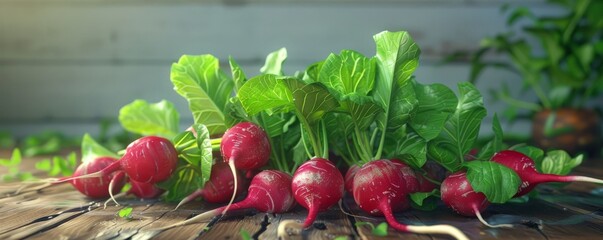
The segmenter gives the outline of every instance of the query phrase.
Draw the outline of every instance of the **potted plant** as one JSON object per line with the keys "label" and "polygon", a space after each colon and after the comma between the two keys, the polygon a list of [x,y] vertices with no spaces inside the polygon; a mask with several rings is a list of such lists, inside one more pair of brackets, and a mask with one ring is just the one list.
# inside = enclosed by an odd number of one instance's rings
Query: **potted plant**
{"label": "potted plant", "polygon": [[[523,84],[520,94],[526,95],[530,92],[537,97],[537,101],[522,100],[509,91],[509,87],[503,82],[502,87],[493,92],[496,99],[504,101],[508,107],[504,115],[513,120],[525,115],[532,118],[532,137],[534,144],[542,148],[563,149],[573,153],[580,152],[595,153],[600,150],[601,138],[601,105],[592,104],[603,91],[603,13],[603,1],[582,1],[558,0],[547,2],[561,7],[565,12],[555,16],[537,16],[525,7],[508,8],[508,5],[503,7],[504,12],[510,10],[507,21],[510,31],[491,37],[483,38],[480,49],[470,54],[472,66],[470,77],[474,83],[482,71],[490,67],[503,68],[517,73]],[[502,55],[503,59],[493,58],[491,53]],[[516,26],[521,19],[523,26]]]}

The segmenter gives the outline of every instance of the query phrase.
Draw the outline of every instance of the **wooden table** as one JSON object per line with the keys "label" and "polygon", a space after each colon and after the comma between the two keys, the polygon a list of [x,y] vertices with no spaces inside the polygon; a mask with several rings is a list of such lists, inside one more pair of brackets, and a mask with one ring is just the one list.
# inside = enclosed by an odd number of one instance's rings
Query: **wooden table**
{"label": "wooden table", "polygon": [[[266,214],[249,211],[232,213],[218,221],[201,223],[180,227],[157,233],[149,230],[180,221],[215,207],[201,202],[196,202],[185,205],[176,211],[171,211],[176,205],[154,200],[141,201],[133,198],[120,199],[121,207],[111,204],[104,210],[101,201],[94,201],[86,198],[67,184],[53,187],[41,191],[11,195],[20,183],[1,183],[0,188],[0,239],[173,239],[242,239],[241,231],[247,232],[252,238],[265,239],[276,239],[278,222],[288,219],[304,220],[307,211],[299,206],[292,212],[284,214]],[[512,223],[516,226],[510,229],[490,228],[484,226],[475,218],[459,216],[443,206],[439,206],[435,211],[427,212],[412,210],[396,214],[396,218],[403,223],[422,225],[439,224],[444,223],[456,226],[472,239],[603,239],[603,187],[594,184],[582,183],[573,183],[560,188],[553,188],[550,184],[540,187],[541,199],[532,199],[526,203],[511,203],[503,205],[493,205],[483,214],[490,223]],[[369,216],[358,209],[352,199],[348,196],[344,199],[343,208],[356,216],[347,216],[338,207],[334,207],[318,216],[317,222],[311,229],[303,231],[301,235],[290,236],[294,239],[451,239],[441,235],[421,235],[402,233],[390,229],[387,237],[377,237],[371,234],[371,228],[366,225],[355,226],[357,222],[370,222],[376,225],[385,219]],[[574,173],[594,177],[603,177],[603,160],[588,160]],[[120,218],[116,213],[125,206],[133,207],[132,220]],[[6,157],[6,150],[0,157]]]}

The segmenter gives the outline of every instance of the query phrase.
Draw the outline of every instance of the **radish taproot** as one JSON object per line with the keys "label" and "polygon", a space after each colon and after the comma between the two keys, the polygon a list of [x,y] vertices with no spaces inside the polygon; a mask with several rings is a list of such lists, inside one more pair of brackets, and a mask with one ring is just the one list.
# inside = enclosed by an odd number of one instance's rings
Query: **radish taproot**
{"label": "radish taproot", "polygon": [[117,171],[121,170],[125,172],[127,176],[134,181],[151,184],[161,182],[168,179],[175,170],[178,163],[178,153],[173,144],[167,139],[155,136],[145,136],[134,141],[127,146],[125,154],[118,160],[98,171],[75,177],[65,178],[56,182],[70,181],[78,179],[103,177]]}
{"label": "radish taproot", "polygon": [[[228,165],[224,162],[218,161],[212,167],[210,178],[201,189],[197,190],[186,197],[179,202],[175,209],[178,209],[182,205],[191,201],[198,197],[202,198],[205,202],[212,203],[221,203],[229,201],[233,193],[235,183],[233,175]],[[238,174],[236,174],[238,184],[246,181]],[[244,188],[240,187],[237,190],[236,196],[240,194]]]}
{"label": "radish taproot", "polygon": [[[252,178],[251,182],[248,189],[248,193],[245,199],[230,205],[231,210],[250,209],[254,209],[260,212],[269,213],[283,213],[291,210],[295,205],[295,200],[292,193],[291,187],[292,177],[288,174],[278,170],[263,170]],[[165,230],[201,221],[205,221],[217,216],[223,215],[224,210],[229,206],[223,206],[216,209],[205,212],[194,217],[181,222],[157,229],[158,230]]]}
{"label": "radish taproot", "polygon": [[515,197],[523,196],[533,190],[538,184],[550,182],[587,182],[603,184],[603,180],[584,176],[570,176],[551,174],[544,174],[537,171],[534,161],[526,155],[520,152],[512,150],[504,150],[498,152],[492,156],[491,161],[501,164],[511,169],[517,173],[522,182]]}
{"label": "radish taproot", "polygon": [[266,132],[257,125],[251,122],[240,122],[227,130],[223,135],[220,145],[220,150],[223,158],[228,164],[234,177],[234,189],[229,203],[224,210],[224,214],[228,210],[235,198],[238,187],[238,178],[237,169],[248,171],[254,170],[266,165],[269,161],[271,146]]}
{"label": "radish taproot", "polygon": [[448,225],[419,226],[407,225],[399,223],[394,216],[393,212],[404,208],[408,203],[408,199],[409,189],[405,189],[406,183],[398,167],[389,160],[383,159],[368,162],[358,170],[354,179],[353,197],[358,206],[363,210],[373,215],[383,215],[390,226],[399,231],[424,234],[447,234],[459,239],[468,239],[465,234],[455,227]]}
{"label": "radish taproot", "polygon": [[283,237],[287,234],[285,232],[287,227],[292,227],[298,229],[305,229],[311,226],[315,220],[318,213],[327,209],[341,200],[344,192],[344,182],[342,174],[333,163],[323,158],[317,157],[305,162],[297,168],[292,178],[292,189],[296,202],[308,210],[308,214],[305,221],[301,224],[293,220],[285,220],[280,223],[278,229],[278,236]]}
{"label": "radish taproot", "polygon": [[486,194],[475,192],[467,178],[465,171],[460,171],[455,173],[454,173],[445,178],[441,185],[441,198],[445,205],[449,207],[457,213],[464,216],[475,216],[485,225],[492,228],[505,227],[514,227],[510,224],[506,224],[492,225],[484,220],[481,214],[490,204],[485,195]]}

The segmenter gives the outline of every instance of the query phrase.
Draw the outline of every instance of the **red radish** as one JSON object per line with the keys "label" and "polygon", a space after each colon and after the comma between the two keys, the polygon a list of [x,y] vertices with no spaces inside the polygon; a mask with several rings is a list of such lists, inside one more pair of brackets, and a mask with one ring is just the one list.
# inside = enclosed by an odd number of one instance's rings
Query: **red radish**
{"label": "red radish", "polygon": [[225,213],[228,209],[228,207],[234,200],[238,185],[237,169],[249,171],[257,169],[267,164],[270,156],[271,146],[266,132],[257,125],[250,122],[241,122],[228,129],[222,137],[220,148],[224,161],[229,164],[232,174],[234,176],[234,189],[229,203],[224,210]]}
{"label": "red radish", "polygon": [[122,169],[130,179],[139,182],[152,184],[167,180],[175,170],[178,162],[178,154],[173,144],[168,140],[164,138],[155,136],[146,136],[136,140],[129,144],[124,155],[117,161],[99,171],[76,177],[68,178],[56,182],[71,181],[75,179],[92,178],[102,177]]}
{"label": "red radish", "polygon": [[459,239],[469,239],[460,230],[452,226],[448,225],[418,226],[407,225],[398,223],[392,212],[403,208],[408,201],[409,189],[405,189],[407,185],[399,169],[395,164],[388,160],[383,159],[381,160],[375,160],[365,164],[356,174],[354,181],[353,197],[355,201],[362,210],[374,215],[384,215],[388,223],[391,227],[400,231],[416,233],[447,234]]}
{"label": "red radish", "polygon": [[445,204],[459,214],[465,216],[476,216],[485,225],[489,227],[513,227],[509,224],[491,225],[484,220],[481,215],[481,212],[485,210],[490,204],[485,195],[474,191],[466,176],[466,172],[462,171],[463,172],[457,172],[448,176],[442,183],[441,188],[441,199]]}
{"label": "red radish", "polygon": [[99,171],[117,162],[117,159],[109,157],[100,157],[83,163],[78,166],[72,176],[76,178],[69,182],[80,192],[85,195],[92,198],[108,198],[111,194],[119,192],[125,184],[125,180],[123,172],[119,171],[108,174],[98,178],[87,178],[79,179],[76,177],[85,175]]}
{"label": "red radish", "polygon": [[[202,189],[199,189],[183,199],[176,207],[175,209],[177,209],[182,205],[195,199],[196,198],[201,197],[205,202],[212,203],[220,203],[227,202],[231,197],[233,193],[234,189],[234,180],[233,176],[229,167],[226,163],[222,162],[216,162],[212,167],[210,178]],[[237,175],[239,183],[244,182],[241,176]],[[243,188],[238,188],[237,195],[241,194]]]}
{"label": "red radish", "polygon": [[287,226],[303,229],[310,227],[316,218],[318,212],[324,211],[338,202],[342,198],[344,191],[344,182],[343,177],[337,167],[331,162],[323,158],[313,158],[299,166],[295,172],[292,179],[292,189],[296,202],[305,208],[309,211],[305,221],[301,225],[295,221],[291,220],[282,221],[279,225],[279,236],[284,236],[284,231]]}
{"label": "red radish", "polygon": [[[291,189],[291,185],[292,179],[290,175],[281,171],[275,170],[264,170],[253,177],[248,190],[248,194],[244,200],[235,203],[230,206],[230,210],[249,209],[255,209],[258,211],[268,213],[283,213],[291,210],[295,206],[295,201]],[[159,230],[164,230],[179,226],[185,225],[200,221],[207,220],[220,215],[229,206],[225,206],[203,213],[182,222],[160,228]]]}
{"label": "red radish", "polygon": [[539,184],[549,182],[589,182],[603,184],[603,180],[584,176],[570,176],[551,174],[543,174],[538,172],[532,159],[520,152],[511,150],[505,150],[498,152],[493,156],[491,160],[514,170],[518,175],[522,181],[518,191],[515,197],[523,196],[531,191]]}
{"label": "red radish", "polygon": [[391,162],[394,163],[402,175],[406,183],[406,184],[405,188],[408,189],[409,193],[413,193],[418,191],[419,189],[419,182],[415,173],[413,169],[405,163],[402,161],[398,159],[392,159]]}
{"label": "red radish", "polygon": [[353,180],[357,171],[360,169],[360,166],[355,164],[351,166],[350,166],[347,171],[344,177],[345,185],[345,190],[350,193],[352,193],[353,187]]}

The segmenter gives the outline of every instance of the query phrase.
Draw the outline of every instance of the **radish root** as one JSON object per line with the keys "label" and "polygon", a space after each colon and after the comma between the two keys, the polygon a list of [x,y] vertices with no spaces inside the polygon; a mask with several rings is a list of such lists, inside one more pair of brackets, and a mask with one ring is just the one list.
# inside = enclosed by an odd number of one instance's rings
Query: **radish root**
{"label": "radish root", "polygon": [[476,217],[478,218],[481,223],[491,228],[511,228],[515,227],[511,224],[502,224],[492,225],[488,223],[488,222],[484,220],[481,214],[477,208],[478,207],[474,206],[474,209]]}

